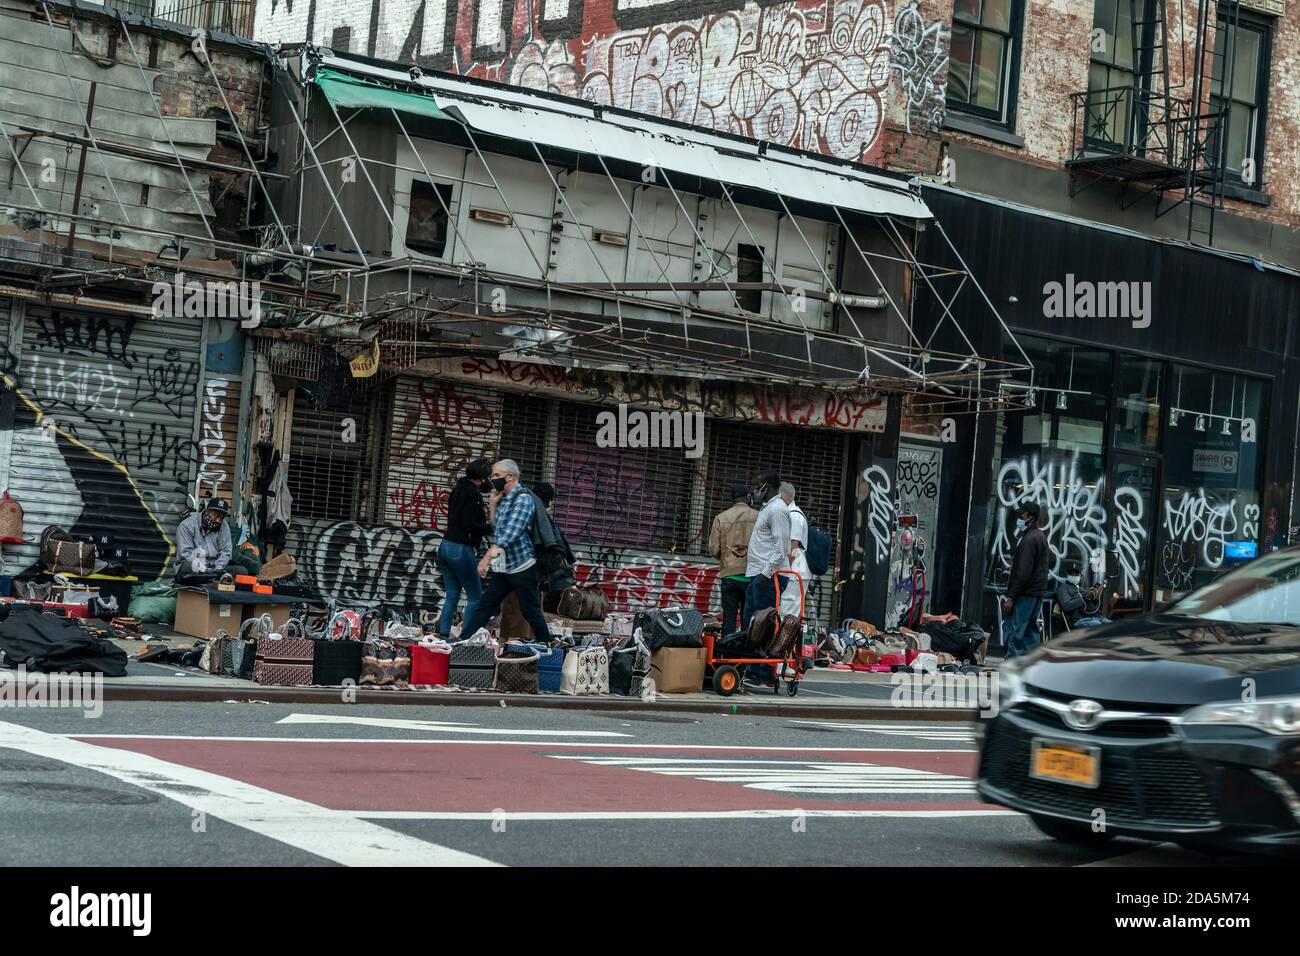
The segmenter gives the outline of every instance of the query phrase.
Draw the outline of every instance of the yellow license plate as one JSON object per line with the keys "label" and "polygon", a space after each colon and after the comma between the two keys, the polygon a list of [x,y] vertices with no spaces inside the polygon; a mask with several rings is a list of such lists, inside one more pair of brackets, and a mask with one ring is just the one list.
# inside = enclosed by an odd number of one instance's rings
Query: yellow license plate
{"label": "yellow license plate", "polygon": [[1100,752],[1098,748],[1038,739],[1033,742],[1030,771],[1031,777],[1095,789],[1100,784]]}

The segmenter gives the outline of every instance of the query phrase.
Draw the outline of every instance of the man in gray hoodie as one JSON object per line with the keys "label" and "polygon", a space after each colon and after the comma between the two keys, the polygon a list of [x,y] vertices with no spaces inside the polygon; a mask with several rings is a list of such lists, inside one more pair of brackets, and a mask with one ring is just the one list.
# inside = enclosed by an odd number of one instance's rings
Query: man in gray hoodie
{"label": "man in gray hoodie", "polygon": [[205,582],[213,579],[226,571],[233,552],[232,538],[228,521],[230,506],[225,500],[214,497],[208,500],[203,509],[182,520],[177,530],[176,553],[173,569],[177,583]]}

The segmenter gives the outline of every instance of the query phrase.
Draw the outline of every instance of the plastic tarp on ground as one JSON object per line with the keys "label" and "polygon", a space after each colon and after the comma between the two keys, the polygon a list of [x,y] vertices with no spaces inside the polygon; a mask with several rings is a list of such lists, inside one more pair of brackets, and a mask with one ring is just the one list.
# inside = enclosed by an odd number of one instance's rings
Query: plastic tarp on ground
{"label": "plastic tarp on ground", "polygon": [[[922,199],[899,180],[778,149],[759,154],[759,144],[657,122],[652,116],[643,120],[582,104],[550,99],[507,87],[499,91],[447,77],[425,75],[413,80],[407,73],[325,56],[311,78],[337,107],[392,109],[440,119],[453,119],[488,135],[571,149],[614,160],[758,190],[794,199],[869,214],[928,220],[932,215]],[[392,89],[380,83],[418,84],[424,91]]]}

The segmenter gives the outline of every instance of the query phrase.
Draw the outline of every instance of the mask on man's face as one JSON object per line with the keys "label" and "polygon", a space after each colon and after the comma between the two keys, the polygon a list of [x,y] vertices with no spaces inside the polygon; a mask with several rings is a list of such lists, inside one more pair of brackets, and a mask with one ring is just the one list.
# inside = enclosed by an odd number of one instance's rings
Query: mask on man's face
{"label": "mask on man's face", "polygon": [[201,519],[201,524],[202,528],[205,533],[212,533],[218,529],[222,520],[222,516],[218,515],[212,515],[205,513]]}
{"label": "mask on man's face", "polygon": [[1027,529],[1027,524],[1026,520],[1022,518],[1018,518],[1016,524],[1016,533],[1019,534],[1023,533]]}
{"label": "mask on man's face", "polygon": [[498,492],[502,492],[505,490],[507,479],[503,477],[495,478],[490,479],[491,487]]}
{"label": "mask on man's face", "polygon": [[750,492],[748,499],[749,506],[757,508],[766,502],[768,487],[764,482]]}
{"label": "mask on man's face", "polygon": [[1066,580],[1071,584],[1076,586],[1080,584],[1081,580],[1081,575],[1067,575]]}

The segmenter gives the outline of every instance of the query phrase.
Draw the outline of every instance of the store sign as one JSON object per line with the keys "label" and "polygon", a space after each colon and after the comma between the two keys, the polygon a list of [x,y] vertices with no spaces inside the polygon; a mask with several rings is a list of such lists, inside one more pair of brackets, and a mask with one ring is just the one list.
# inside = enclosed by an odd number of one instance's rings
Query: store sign
{"label": "store sign", "polygon": [[1238,453],[1235,451],[1200,448],[1194,450],[1192,469],[1196,472],[1219,474],[1236,474],[1238,470]]}

